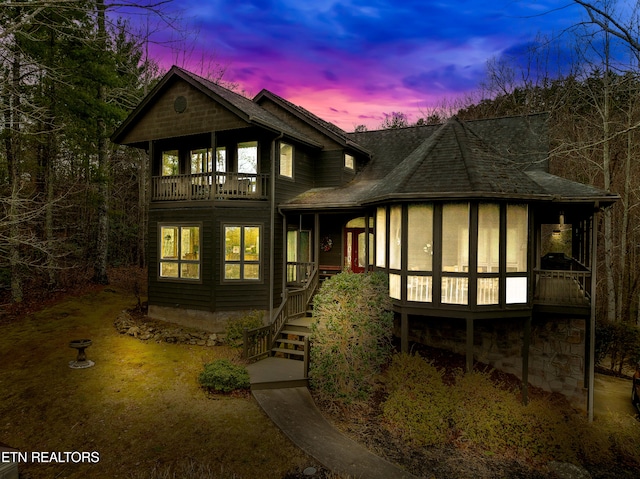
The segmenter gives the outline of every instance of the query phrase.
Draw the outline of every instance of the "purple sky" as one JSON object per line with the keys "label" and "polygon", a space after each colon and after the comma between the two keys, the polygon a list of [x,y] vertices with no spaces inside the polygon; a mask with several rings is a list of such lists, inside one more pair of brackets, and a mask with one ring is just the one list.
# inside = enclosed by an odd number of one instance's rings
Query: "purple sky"
{"label": "purple sky", "polygon": [[357,124],[366,124],[370,129],[379,127],[386,113],[405,112],[413,122],[430,108],[476,89],[483,78],[487,60],[527,49],[539,34],[555,35],[579,21],[583,11],[569,0],[514,1],[510,0],[248,0],[178,0],[182,22],[189,26],[190,37],[176,45],[182,53],[159,47],[153,48],[153,54],[166,70],[174,63],[204,76],[215,62],[227,68],[223,80],[237,83],[240,89],[253,96],[264,87],[351,132]]}

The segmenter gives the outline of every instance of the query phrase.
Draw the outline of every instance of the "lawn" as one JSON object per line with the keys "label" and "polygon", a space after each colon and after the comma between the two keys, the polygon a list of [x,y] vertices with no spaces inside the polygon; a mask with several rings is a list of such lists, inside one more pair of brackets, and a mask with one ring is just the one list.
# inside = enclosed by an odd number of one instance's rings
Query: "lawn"
{"label": "lawn", "polygon": [[[74,297],[68,297],[58,303],[16,321],[0,323],[0,441],[24,452],[93,452],[100,455],[97,463],[53,463],[19,464],[21,474],[28,478],[84,478],[151,477],[149,473],[155,469],[166,472],[175,466],[211,470],[216,478],[281,478],[290,472],[300,470],[315,463],[293,445],[271,422],[250,395],[209,397],[198,387],[197,376],[205,363],[221,357],[238,359],[238,351],[225,346],[204,347],[142,341],[116,332],[112,322],[121,310],[134,306],[136,299],[109,287]],[[70,369],[68,365],[77,352],[69,347],[69,340],[89,338],[94,344],[85,351],[96,366],[86,369]]]}

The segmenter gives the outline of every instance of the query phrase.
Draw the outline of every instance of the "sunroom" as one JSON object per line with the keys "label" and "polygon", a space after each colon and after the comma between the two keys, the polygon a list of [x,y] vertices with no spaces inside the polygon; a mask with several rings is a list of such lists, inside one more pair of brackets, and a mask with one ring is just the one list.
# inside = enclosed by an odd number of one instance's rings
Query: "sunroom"
{"label": "sunroom", "polygon": [[376,211],[375,232],[376,243],[375,266],[389,272],[389,294],[399,305],[422,310],[448,308],[454,311],[491,311],[530,306],[531,263],[528,253],[531,249],[529,237],[530,221],[528,204],[504,202],[453,201],[449,202],[419,202],[399,203],[378,207]]}

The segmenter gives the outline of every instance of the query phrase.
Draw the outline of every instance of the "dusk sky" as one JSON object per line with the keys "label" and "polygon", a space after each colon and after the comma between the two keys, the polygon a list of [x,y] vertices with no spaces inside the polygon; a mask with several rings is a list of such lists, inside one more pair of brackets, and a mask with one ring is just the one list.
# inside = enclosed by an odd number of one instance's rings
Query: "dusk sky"
{"label": "dusk sky", "polygon": [[487,60],[527,50],[538,34],[555,35],[578,22],[583,16],[583,9],[568,0],[517,1],[513,0],[459,0],[455,1],[398,0],[179,0],[182,19],[194,34],[180,47],[189,51],[187,58],[157,46],[153,53],[166,70],[174,63],[200,74],[206,73],[212,61],[227,67],[223,80],[236,83],[252,97],[264,87],[351,132],[356,125],[365,124],[371,129],[379,127],[386,113],[403,112],[414,122],[429,108],[476,89],[484,77]]}

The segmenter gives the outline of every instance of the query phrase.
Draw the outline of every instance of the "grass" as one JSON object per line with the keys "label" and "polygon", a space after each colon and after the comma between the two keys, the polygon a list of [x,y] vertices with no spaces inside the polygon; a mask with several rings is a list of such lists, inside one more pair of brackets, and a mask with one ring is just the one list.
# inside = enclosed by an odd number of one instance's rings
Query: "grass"
{"label": "grass", "polygon": [[[168,477],[168,471],[188,467],[212,473],[201,477],[236,478],[281,478],[291,471],[300,470],[314,462],[288,441],[270,421],[251,397],[220,396],[208,397],[198,385],[197,378],[204,364],[220,358],[237,359],[237,350],[222,346],[213,348],[152,342],[145,343],[114,331],[113,322],[119,311],[134,306],[136,299],[111,289],[105,289],[77,297],[67,298],[55,305],[16,321],[0,325],[0,441],[24,452],[96,451],[100,455],[98,464],[19,464],[20,473],[30,478],[118,478],[153,477],[153,471],[166,471],[154,477]],[[76,370],[68,368],[68,362],[75,359],[76,350],[69,348],[69,340],[91,338],[94,344],[86,350],[87,358],[96,362],[93,368]]]}

